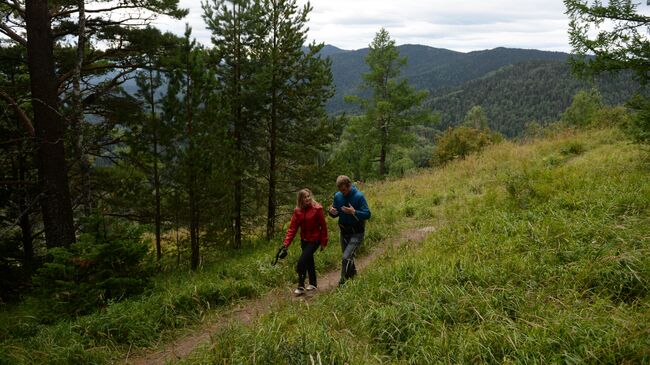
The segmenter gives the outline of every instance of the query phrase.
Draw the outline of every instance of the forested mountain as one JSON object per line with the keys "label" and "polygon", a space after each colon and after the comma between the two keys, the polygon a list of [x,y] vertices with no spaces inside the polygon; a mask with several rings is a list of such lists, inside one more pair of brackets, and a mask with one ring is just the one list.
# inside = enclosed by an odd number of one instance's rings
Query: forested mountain
{"label": "forested mountain", "polygon": [[441,130],[460,123],[467,111],[478,104],[487,115],[490,128],[510,137],[520,135],[528,122],[535,121],[542,123],[557,120],[561,114],[571,103],[572,98],[578,90],[596,87],[601,93],[606,104],[618,104],[629,98],[638,86],[630,76],[613,77],[601,76],[592,84],[572,76],[570,67],[567,63],[556,61],[526,61],[504,67],[479,78],[466,82],[459,86],[436,93],[429,99],[429,107],[441,113]]}
{"label": "forested mountain", "polygon": [[[402,45],[397,47],[401,56],[406,56],[408,61],[402,72],[402,76],[408,80],[411,85],[432,92],[443,89],[450,88],[480,77],[506,66],[529,60],[545,60],[566,61],[569,55],[565,53],[534,50],[499,48],[465,53],[419,45]],[[327,105],[327,110],[331,113],[336,113],[354,110],[353,106],[346,104],[343,100],[344,95],[358,94],[361,81],[361,74],[368,71],[364,59],[368,52],[367,48],[359,50],[326,54],[332,61],[332,70],[336,93]]]}
{"label": "forested mountain", "polygon": [[[606,103],[617,104],[629,98],[638,85],[629,77],[600,77],[593,86],[589,82],[579,79],[573,75],[567,61],[570,55],[566,53],[521,49],[500,48],[464,53],[418,45],[402,45],[397,48],[402,56],[406,56],[408,61],[401,74],[412,85],[419,89],[427,90],[432,94],[427,104],[431,109],[441,113],[441,129],[459,123],[472,106],[480,105],[487,115],[491,128],[511,137],[524,133],[526,123],[533,121],[543,122],[557,119],[570,103],[573,96],[578,90],[596,87],[600,90]],[[368,71],[364,60],[369,50],[344,51],[331,46],[324,54],[332,60],[332,69],[336,92],[327,105],[328,112],[334,114],[345,112],[357,113],[355,105],[344,102],[344,96],[365,93],[359,87],[361,83],[361,74]]]}

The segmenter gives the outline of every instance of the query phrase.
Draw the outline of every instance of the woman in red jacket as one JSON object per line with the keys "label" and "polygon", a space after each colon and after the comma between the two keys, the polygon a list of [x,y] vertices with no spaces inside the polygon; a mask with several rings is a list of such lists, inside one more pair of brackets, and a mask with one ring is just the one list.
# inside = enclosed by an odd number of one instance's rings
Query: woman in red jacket
{"label": "woman in red jacket", "polygon": [[313,256],[319,246],[323,249],[328,244],[328,236],[327,227],[322,206],[313,200],[312,194],[310,190],[306,188],[298,191],[296,208],[294,209],[289,228],[286,234],[283,245],[288,248],[296,235],[298,228],[300,228],[300,233],[302,253],[298,261],[296,269],[298,276],[298,287],[294,292],[297,296],[305,293],[305,280],[307,273],[309,278],[309,284],[306,288],[309,291],[317,289],[317,285],[315,265]]}

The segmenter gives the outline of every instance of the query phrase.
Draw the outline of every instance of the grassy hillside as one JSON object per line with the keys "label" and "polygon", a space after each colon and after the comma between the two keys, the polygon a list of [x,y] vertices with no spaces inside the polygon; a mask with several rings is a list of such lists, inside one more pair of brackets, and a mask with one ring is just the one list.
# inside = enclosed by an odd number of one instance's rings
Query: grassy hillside
{"label": "grassy hillside", "polygon": [[[341,290],[319,294],[309,303],[290,301],[250,327],[234,326],[214,335],[214,346],[197,350],[185,363],[323,364],[516,362],[543,363],[641,363],[650,361],[650,251],[650,162],[647,152],[629,143],[615,130],[600,130],[565,134],[525,144],[502,143],[481,154],[403,179],[364,185],[373,214],[363,251],[388,243],[402,231],[418,227],[435,227],[424,243],[407,242],[383,256]],[[29,302],[19,308],[4,306],[0,315],[0,364],[22,364],[121,363],[127,354],[159,346],[216,320],[240,299],[258,297],[275,287],[285,287],[295,280],[293,269],[299,250],[293,246],[286,261],[276,266],[269,265],[277,246],[260,243],[240,251],[224,251],[197,273],[172,273],[159,276],[144,295],[107,306],[96,313],[71,320],[47,317],[48,309]],[[331,224],[332,246],[316,257],[318,271],[335,270],[340,261],[335,224]]]}
{"label": "grassy hillside", "polygon": [[565,134],[526,144],[502,143],[477,156],[403,179],[366,187],[374,218],[368,228],[370,232],[429,226],[437,229],[422,243],[407,243],[389,253],[341,290],[321,295],[309,304],[297,301],[273,312],[251,327],[235,326],[214,336],[212,345],[194,353],[184,364],[239,363],[278,364],[483,363],[650,363],[650,164],[647,153],[625,141],[616,130],[599,130]]}

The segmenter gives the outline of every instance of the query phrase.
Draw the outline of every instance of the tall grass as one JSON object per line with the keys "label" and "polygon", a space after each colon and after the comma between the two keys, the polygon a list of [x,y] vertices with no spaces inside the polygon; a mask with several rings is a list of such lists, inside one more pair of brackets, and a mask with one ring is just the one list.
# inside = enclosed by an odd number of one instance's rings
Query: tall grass
{"label": "tall grass", "polygon": [[559,363],[650,363],[650,164],[647,153],[628,143],[614,129],[567,133],[522,145],[507,142],[443,168],[419,173],[404,179],[376,184],[368,188],[368,200],[375,205],[369,232],[387,225],[398,227],[408,224],[436,227],[424,242],[409,242],[388,253],[343,288],[320,296],[312,303],[290,302],[248,327],[235,325],[215,335],[212,342],[181,363],[192,364],[336,364],[525,363],[536,364]]}
{"label": "tall grass", "polygon": [[[2,307],[0,314],[0,364],[69,364],[73,363],[96,364],[118,361],[127,353],[158,346],[199,326],[216,320],[232,305],[243,299],[259,297],[273,288],[291,285],[296,282],[295,265],[300,254],[299,237],[289,249],[289,256],[274,266],[270,265],[280,243],[250,242],[243,250],[225,249],[219,252],[210,252],[208,263],[197,272],[177,271],[162,274],[155,278],[152,288],[140,296],[111,304],[92,314],[47,324],[42,321],[49,309],[33,298],[16,307]],[[325,251],[316,253],[316,265],[319,272],[335,270],[340,261],[340,251],[336,224],[330,219],[330,245]],[[389,224],[368,234],[364,251],[380,242],[392,229]]]}

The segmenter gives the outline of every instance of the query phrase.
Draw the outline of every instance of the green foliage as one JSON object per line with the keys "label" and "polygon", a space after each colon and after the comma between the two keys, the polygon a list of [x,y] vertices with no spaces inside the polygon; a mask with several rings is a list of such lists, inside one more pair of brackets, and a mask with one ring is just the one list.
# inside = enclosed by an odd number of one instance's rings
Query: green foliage
{"label": "green foliage", "polygon": [[378,159],[378,176],[382,177],[388,174],[390,170],[387,162],[388,156],[396,146],[404,145],[411,139],[410,126],[432,124],[433,118],[428,112],[424,112],[420,107],[424,99],[429,94],[425,91],[418,91],[409,85],[408,81],[400,78],[401,70],[406,63],[406,57],[400,57],[394,42],[385,29],[381,28],[371,43],[366,59],[370,71],[362,75],[363,79],[362,88],[371,94],[367,97],[361,96],[350,96],[345,100],[358,104],[361,108],[368,123],[365,140],[367,145],[377,145],[376,155],[370,155],[372,159]]}
{"label": "green foliage", "polygon": [[483,110],[480,106],[476,105],[471,108],[467,113],[461,125],[467,127],[479,130],[484,130],[488,128],[488,121],[487,116]]}
{"label": "green foliage", "polygon": [[[33,300],[0,313],[0,363],[22,364],[41,363],[105,363],[125,358],[120,352],[126,352],[136,347],[151,347],[186,332],[188,327],[219,320],[222,315],[230,310],[229,305],[241,299],[257,297],[276,287],[286,287],[288,282],[295,280],[295,264],[301,251],[294,246],[289,249],[289,256],[274,266],[270,265],[277,246],[271,246],[263,240],[248,243],[240,249],[224,248],[218,251],[206,251],[205,255],[212,255],[208,263],[200,267],[197,271],[181,270],[160,274],[152,278],[151,284],[145,292],[138,296],[110,302],[100,311],[70,319],[64,318],[54,324],[42,324],[45,320],[36,315],[37,309],[48,314],[46,304]],[[334,270],[340,261],[340,253],[333,239],[326,251],[318,253],[316,263],[318,272]],[[383,238],[382,229],[368,236],[367,246],[373,246]],[[337,227],[332,225],[332,236]],[[49,351],[42,351],[46,346]]]}
{"label": "green foliage", "polygon": [[[650,18],[637,9],[639,5],[631,0],[621,0],[611,1],[605,4],[599,1],[592,2],[575,0],[563,0],[571,20],[569,32],[570,41],[576,55],[571,61],[575,72],[583,76],[592,76],[604,73],[617,73],[623,71],[633,72],[635,76],[643,86],[647,86],[650,76],[648,70],[650,66],[650,40],[648,33],[650,26]],[[628,129],[629,134],[636,142],[647,143],[650,139],[649,104],[647,90],[641,90],[639,94],[632,99],[629,104],[636,112]]]}
{"label": "green foliage", "polygon": [[638,95],[630,100],[629,105],[633,110],[633,114],[627,126],[627,132],[636,142],[643,143],[650,143],[650,97]]}
{"label": "green foliage", "polygon": [[602,98],[597,90],[585,91],[581,90],[574,96],[571,104],[562,115],[561,120],[569,126],[580,127],[586,127],[594,120],[598,112],[602,107]]}
{"label": "green foliage", "polygon": [[629,98],[638,86],[629,73],[623,73],[617,77],[606,75],[596,78],[593,83],[581,80],[572,74],[570,66],[563,61],[537,61],[527,61],[504,67],[483,77],[472,80],[454,88],[433,93],[431,98],[426,102],[430,108],[441,113],[442,118],[440,126],[443,130],[450,126],[457,126],[473,106],[480,105],[487,117],[489,128],[508,137],[517,137],[525,134],[527,124],[534,120],[541,126],[557,121],[569,106],[574,95],[581,90],[598,89],[605,105],[619,105]]}
{"label": "green foliage", "polygon": [[449,128],[437,138],[431,162],[434,165],[441,165],[458,158],[462,159],[473,153],[479,152],[489,145],[500,142],[502,138],[500,135],[489,130],[482,130],[464,126],[460,126],[455,128]]}
{"label": "green foliage", "polygon": [[[429,90],[433,94],[445,94],[451,89],[456,88],[472,80],[488,77],[497,70],[507,66],[529,61],[552,61],[559,65],[565,64],[568,54],[559,52],[549,52],[534,50],[500,48],[465,53],[420,45],[407,44],[396,47],[400,54],[407,57],[409,61],[402,69],[402,75],[409,83],[417,88]],[[333,98],[328,101],[328,111],[335,114],[344,112],[351,113],[359,112],[355,105],[345,105],[343,96],[355,93],[362,81],[362,74],[368,71],[368,66],[364,62],[364,58],[369,51],[368,47],[354,51],[343,51],[329,55],[332,61],[332,67],[336,92]],[[471,102],[469,106],[476,104],[487,106],[479,99]],[[469,107],[460,114],[465,114]]]}
{"label": "green foliage", "polygon": [[101,216],[94,216],[87,224],[93,231],[82,234],[77,242],[68,248],[59,247],[50,249],[47,254],[52,258],[39,269],[33,279],[34,284],[44,304],[43,313],[54,318],[61,314],[77,314],[90,312],[113,301],[117,301],[140,293],[147,287],[151,269],[145,260],[148,248],[141,240],[142,227],[106,221]]}
{"label": "green foliage", "polygon": [[637,10],[639,4],[629,0],[614,0],[604,4],[600,1],[564,0],[566,11],[570,18],[569,31],[570,42],[576,55],[572,60],[572,64],[577,72],[584,75],[592,75],[604,72],[618,72],[624,70],[631,70],[641,82],[645,84],[650,76],[648,72],[649,60],[648,50],[650,46],[647,30],[650,25],[650,17]]}

